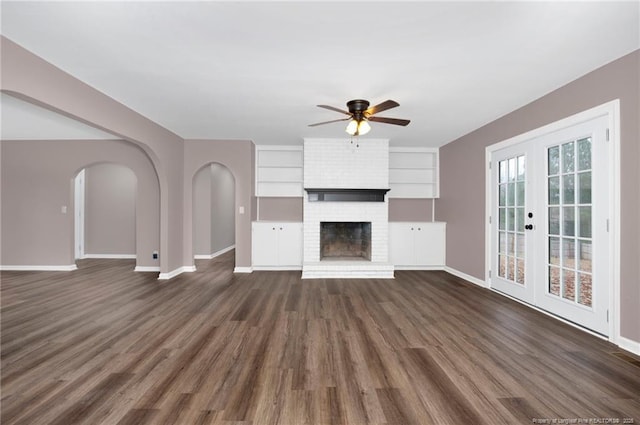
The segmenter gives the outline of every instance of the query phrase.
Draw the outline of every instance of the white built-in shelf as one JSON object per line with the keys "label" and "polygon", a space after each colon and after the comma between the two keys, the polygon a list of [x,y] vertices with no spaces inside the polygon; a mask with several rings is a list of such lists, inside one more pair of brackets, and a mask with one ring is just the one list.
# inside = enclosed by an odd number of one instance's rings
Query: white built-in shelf
{"label": "white built-in shelf", "polygon": [[303,152],[301,146],[256,146],[256,191],[255,195],[258,197],[299,197],[303,196]]}
{"label": "white built-in shelf", "polygon": [[389,148],[389,188],[390,186],[389,198],[435,198],[439,197],[439,152],[437,148],[397,148]]}
{"label": "white built-in shelf", "polygon": [[[437,148],[393,148],[389,149],[389,198],[439,198],[439,157]],[[304,196],[303,150],[302,146],[256,146],[256,197],[300,197]]]}

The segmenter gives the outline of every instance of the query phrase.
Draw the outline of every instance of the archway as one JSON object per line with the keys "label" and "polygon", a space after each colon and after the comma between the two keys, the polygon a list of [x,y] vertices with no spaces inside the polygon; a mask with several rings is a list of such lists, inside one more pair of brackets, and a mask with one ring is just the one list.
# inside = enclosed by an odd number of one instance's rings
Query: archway
{"label": "archway", "polygon": [[235,178],[229,169],[220,163],[212,162],[200,168],[194,175],[192,181],[192,229],[193,235],[192,239],[194,259],[211,259],[235,249]]}
{"label": "archway", "polygon": [[99,258],[136,259],[136,208],[137,178],[133,170],[126,166],[115,163],[97,163],[88,166],[80,171],[75,178],[74,203],[75,255],[76,259],[85,258]]}

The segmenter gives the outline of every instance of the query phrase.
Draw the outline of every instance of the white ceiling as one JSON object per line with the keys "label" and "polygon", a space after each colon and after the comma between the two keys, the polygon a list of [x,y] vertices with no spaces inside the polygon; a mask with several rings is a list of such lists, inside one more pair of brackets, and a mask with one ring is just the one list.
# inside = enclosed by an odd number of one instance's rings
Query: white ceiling
{"label": "white ceiling", "polygon": [[2,34],[48,61],[185,138],[251,139],[257,144],[297,144],[305,137],[343,137],[345,123],[309,128],[310,123],[341,118],[340,114],[315,107],[320,103],[343,108],[349,99],[364,98],[375,104],[392,98],[402,105],[379,115],[413,120],[407,128],[373,123],[371,137],[387,137],[396,146],[441,146],[597,68],[640,47],[640,5],[636,2],[197,2],[2,2]]}

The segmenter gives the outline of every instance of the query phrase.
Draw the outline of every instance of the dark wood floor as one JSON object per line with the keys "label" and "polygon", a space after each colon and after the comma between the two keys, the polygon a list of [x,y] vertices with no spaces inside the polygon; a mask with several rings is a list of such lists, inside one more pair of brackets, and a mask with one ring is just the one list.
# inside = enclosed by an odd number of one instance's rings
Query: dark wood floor
{"label": "dark wood floor", "polygon": [[640,424],[640,362],[614,346],[482,288],[471,285],[443,272],[398,271],[396,280],[300,280],[300,272],[260,272],[233,275],[233,252],[212,260],[197,262],[198,272],[159,282],[154,274],[132,272],[134,263],[128,260],[82,260],[75,272],[3,272],[1,287],[2,424],[285,424],[289,425],[434,424],[531,424],[534,419],[633,419]]}

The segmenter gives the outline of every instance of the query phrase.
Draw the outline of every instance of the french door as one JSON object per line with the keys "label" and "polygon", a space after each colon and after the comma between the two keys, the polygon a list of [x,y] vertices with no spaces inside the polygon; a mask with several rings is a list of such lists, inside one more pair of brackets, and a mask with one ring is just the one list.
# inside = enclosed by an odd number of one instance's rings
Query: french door
{"label": "french door", "polygon": [[608,243],[608,150],[606,144],[606,117],[601,117],[495,151],[491,155],[491,287],[533,305],[601,334],[608,335],[609,283],[607,279],[609,266]]}

